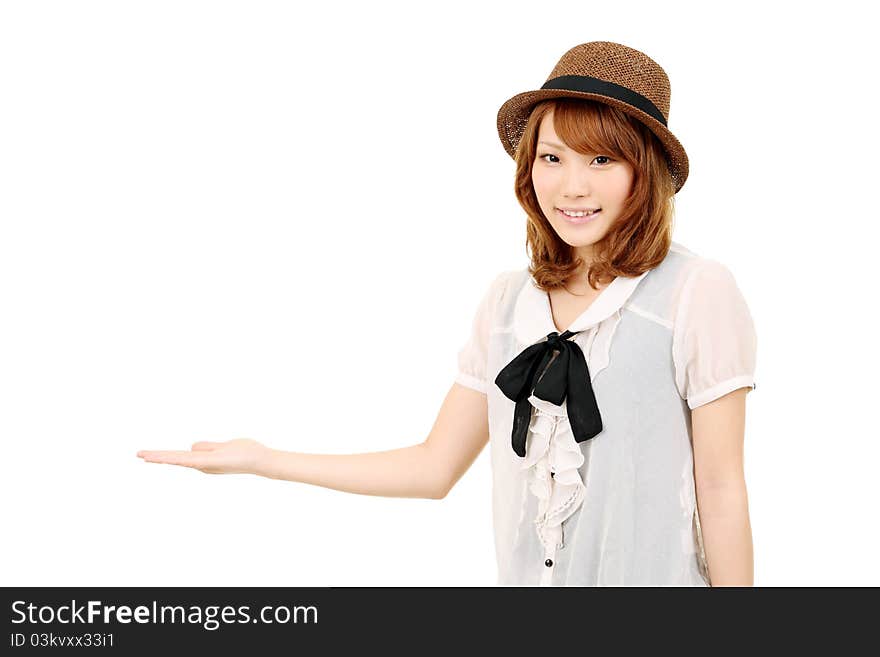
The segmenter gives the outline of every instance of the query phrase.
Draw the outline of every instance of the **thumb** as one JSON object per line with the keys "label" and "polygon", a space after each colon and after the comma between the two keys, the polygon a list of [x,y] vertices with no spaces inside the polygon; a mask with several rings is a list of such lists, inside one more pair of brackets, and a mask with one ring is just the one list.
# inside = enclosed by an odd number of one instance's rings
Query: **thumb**
{"label": "thumb", "polygon": [[195,451],[211,451],[223,444],[219,442],[205,441],[198,441],[200,442],[193,443],[191,449]]}

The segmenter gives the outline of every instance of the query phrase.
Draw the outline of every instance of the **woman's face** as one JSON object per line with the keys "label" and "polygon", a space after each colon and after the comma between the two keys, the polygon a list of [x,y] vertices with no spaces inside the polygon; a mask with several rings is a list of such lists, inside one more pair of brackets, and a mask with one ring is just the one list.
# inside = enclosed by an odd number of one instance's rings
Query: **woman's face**
{"label": "woman's face", "polygon": [[[620,215],[633,182],[633,168],[627,162],[599,153],[581,154],[566,147],[554,132],[552,112],[543,118],[540,124],[536,156],[532,169],[532,182],[541,209],[555,231],[563,241],[574,247],[588,265],[592,259],[592,245],[603,238],[610,227]],[[560,209],[579,209],[599,208],[601,212],[591,217],[566,217]]]}

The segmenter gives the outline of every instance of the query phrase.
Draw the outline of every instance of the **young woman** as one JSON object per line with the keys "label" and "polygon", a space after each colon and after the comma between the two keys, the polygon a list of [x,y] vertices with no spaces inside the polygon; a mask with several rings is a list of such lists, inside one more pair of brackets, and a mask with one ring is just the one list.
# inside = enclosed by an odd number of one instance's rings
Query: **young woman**
{"label": "young woman", "polygon": [[663,69],[643,53],[613,42],[590,42],[566,51],[541,88],[515,95],[498,112],[498,130],[503,146],[516,162],[515,195],[526,212],[530,267],[501,273],[489,285],[474,316],[471,335],[458,354],[458,374],[424,443],[390,451],[345,455],[308,454],[275,450],[249,439],[195,443],[190,451],[138,451],[145,461],[181,465],[209,473],[250,473],[368,495],[443,498],[489,443],[493,475],[493,509],[499,585],[751,586],[753,582],[752,544],[743,467],[745,396],[755,385],[756,335],[748,307],[729,269],[672,241],[673,200],[688,176],[688,158],[682,146],[667,127],[671,86]]}

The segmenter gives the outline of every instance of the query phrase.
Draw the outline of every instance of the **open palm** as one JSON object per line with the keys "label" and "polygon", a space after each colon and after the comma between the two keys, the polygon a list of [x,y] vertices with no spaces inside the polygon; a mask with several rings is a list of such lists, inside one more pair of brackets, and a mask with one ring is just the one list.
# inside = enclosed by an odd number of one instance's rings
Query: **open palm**
{"label": "open palm", "polygon": [[255,440],[244,438],[239,438],[223,442],[200,441],[193,444],[191,451],[159,451],[141,450],[136,454],[146,462],[170,464],[193,468],[208,474],[256,473],[258,467],[268,450],[266,446]]}

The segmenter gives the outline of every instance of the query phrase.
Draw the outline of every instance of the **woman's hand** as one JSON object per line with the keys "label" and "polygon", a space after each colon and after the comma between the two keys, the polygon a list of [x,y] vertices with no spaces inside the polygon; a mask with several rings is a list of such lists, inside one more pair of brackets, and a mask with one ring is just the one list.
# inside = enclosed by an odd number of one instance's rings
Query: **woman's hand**
{"label": "woman's hand", "polygon": [[259,468],[270,451],[268,447],[252,439],[241,438],[222,442],[212,442],[204,441],[193,443],[191,451],[138,451],[137,456],[148,462],[170,464],[193,468],[208,474],[259,474]]}

